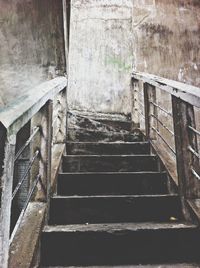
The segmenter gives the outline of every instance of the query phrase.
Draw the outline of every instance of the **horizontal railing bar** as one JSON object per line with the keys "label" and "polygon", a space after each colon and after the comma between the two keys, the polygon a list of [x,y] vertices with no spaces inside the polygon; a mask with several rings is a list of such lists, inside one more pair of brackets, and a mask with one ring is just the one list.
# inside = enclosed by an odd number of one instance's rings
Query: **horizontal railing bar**
{"label": "horizontal railing bar", "polygon": [[139,81],[143,81],[145,83],[149,84],[162,90],[173,96],[174,96],[192,105],[200,108],[200,88],[187,84],[172,80],[164,78],[150,74],[146,73],[133,71],[132,74],[132,78]]}
{"label": "horizontal railing bar", "polygon": [[34,182],[33,181],[33,185],[27,197],[26,201],[22,210],[16,224],[11,236],[10,240],[10,244],[11,243],[14,237],[24,215],[27,207],[33,194],[38,183],[41,179],[41,175],[39,174],[38,174]]}
{"label": "horizontal railing bar", "polygon": [[191,146],[188,146],[188,150],[192,153],[194,154],[192,155],[195,155],[199,160],[200,158],[200,154],[194,150]]}
{"label": "horizontal railing bar", "polygon": [[157,130],[153,127],[152,126],[152,130],[154,130],[157,134],[163,141],[174,154],[176,155],[176,152],[175,151],[168,143],[162,136],[158,130]]}
{"label": "horizontal railing bar", "polygon": [[30,170],[35,160],[38,156],[39,154],[39,150],[37,150],[34,155],[29,164],[23,176],[19,182],[18,183],[12,195],[12,201],[16,195],[18,191],[21,187],[26,178],[27,177]]}
{"label": "horizontal railing bar", "polygon": [[150,101],[150,103],[154,105],[154,106],[158,108],[164,112],[168,115],[172,117],[173,117],[172,113],[169,112],[160,106],[158,104],[153,102],[154,101]]}
{"label": "horizontal railing bar", "polygon": [[21,150],[20,148],[16,155],[14,161],[15,161],[19,158],[22,153],[30,143],[35,136],[38,132],[40,129],[39,127],[35,127],[32,134],[29,138],[24,145],[24,146],[21,147]]}
{"label": "horizontal railing bar", "polygon": [[200,136],[200,132],[196,129],[191,126],[189,126],[187,127],[198,135]]}
{"label": "horizontal railing bar", "polygon": [[159,122],[162,127],[163,125],[163,129],[164,128],[173,136],[174,136],[174,132],[169,129],[162,121],[153,114],[150,114],[151,117],[155,118],[157,122]]}
{"label": "horizontal railing bar", "polygon": [[191,170],[194,176],[199,180],[200,180],[200,176],[192,167]]}

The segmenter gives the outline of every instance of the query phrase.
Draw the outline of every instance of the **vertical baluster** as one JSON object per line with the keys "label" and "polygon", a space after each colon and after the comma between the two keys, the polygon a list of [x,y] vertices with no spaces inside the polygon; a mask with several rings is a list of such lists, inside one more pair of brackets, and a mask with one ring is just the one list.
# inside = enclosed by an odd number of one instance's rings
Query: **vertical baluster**
{"label": "vertical baluster", "polygon": [[[151,116],[151,114],[156,115],[154,116],[158,117],[157,108],[150,102],[156,103],[156,88],[153,86],[147,83],[144,83],[144,96],[145,114],[145,122],[146,136],[148,140],[152,139],[156,139],[156,133],[151,130],[154,120]],[[156,129],[157,127],[157,122],[156,124]]]}
{"label": "vertical baluster", "polygon": [[132,101],[132,109],[131,113],[132,121],[132,128],[136,128],[140,126],[140,122],[138,110],[139,108],[138,99],[139,101],[139,96],[138,96],[140,88],[139,90],[139,81],[135,79],[132,79],[132,92],[131,90],[132,94],[131,93]]}

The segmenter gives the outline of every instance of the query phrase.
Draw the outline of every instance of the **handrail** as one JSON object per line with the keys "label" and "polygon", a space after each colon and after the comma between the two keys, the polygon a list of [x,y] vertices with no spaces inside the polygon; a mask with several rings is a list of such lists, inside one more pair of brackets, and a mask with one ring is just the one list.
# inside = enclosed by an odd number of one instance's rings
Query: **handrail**
{"label": "handrail", "polygon": [[152,74],[148,74],[146,73],[133,71],[132,74],[132,78],[136,79],[137,80],[141,80],[153,86],[158,87],[163,90],[176,97],[181,99],[186,102],[196,107],[200,108],[200,88],[197,87],[172,80],[160,77]]}
{"label": "handrail", "polygon": [[[0,213],[1,222],[0,225],[0,267],[7,267],[10,243],[12,242],[24,216],[26,209],[30,201],[43,202],[46,204],[45,221],[48,217],[48,206],[52,190],[52,186],[55,179],[52,175],[52,161],[57,153],[56,146],[58,142],[65,147],[67,102],[66,103],[67,78],[62,76],[43,83],[36,87],[31,89],[23,96],[17,99],[6,107],[0,110],[0,135],[2,138],[0,141],[0,163],[2,170],[0,175],[2,190],[0,201],[1,208]],[[19,206],[19,199],[24,205],[21,211],[21,207],[16,215],[12,214],[14,206]],[[29,164],[19,161],[22,153],[26,154]],[[59,130],[61,134],[58,141],[57,134],[57,127],[59,121]],[[56,171],[58,169],[59,163],[57,163]],[[23,193],[23,199],[19,196]],[[12,185],[17,184],[14,189]],[[53,121],[56,126],[52,125]],[[37,188],[38,182],[40,186]]]}
{"label": "handrail", "polygon": [[[197,122],[200,115],[200,88],[172,80],[145,73],[132,71],[133,99],[133,123],[137,126],[142,126],[141,130],[144,134],[146,138],[151,144],[153,151],[157,153],[171,176],[174,180],[179,188],[179,193],[181,197],[184,215],[187,218],[190,213],[187,213],[188,209],[185,201],[193,199],[200,199],[200,187],[199,183],[200,175],[200,150],[199,145],[200,139],[199,122]],[[165,103],[165,95],[167,100]],[[143,112],[144,116],[140,116]]]}
{"label": "handrail", "polygon": [[8,131],[15,135],[43,106],[48,100],[53,100],[54,96],[64,89],[67,85],[67,80],[65,76],[61,77],[58,77],[43,83],[27,92],[23,99],[17,100],[1,111],[0,112],[0,121]]}

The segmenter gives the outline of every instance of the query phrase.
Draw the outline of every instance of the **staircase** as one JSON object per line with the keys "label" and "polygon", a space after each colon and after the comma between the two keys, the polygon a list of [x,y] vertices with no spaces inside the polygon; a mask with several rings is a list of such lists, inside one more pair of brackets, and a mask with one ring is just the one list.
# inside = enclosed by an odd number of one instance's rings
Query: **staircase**
{"label": "staircase", "polygon": [[67,153],[62,158],[62,170],[58,176],[57,185],[57,193],[50,200],[50,212],[48,225],[43,230],[41,241],[41,267],[100,266],[140,267],[144,265],[150,267],[199,267],[197,263],[200,259],[200,231],[197,225],[185,221],[182,213],[180,200],[178,194],[169,190],[170,180],[165,171],[159,171],[159,162],[157,156],[150,153],[150,144],[143,139],[140,133],[130,133],[127,125],[118,123],[110,125],[96,120],[71,115],[69,122],[68,139],[66,146]]}

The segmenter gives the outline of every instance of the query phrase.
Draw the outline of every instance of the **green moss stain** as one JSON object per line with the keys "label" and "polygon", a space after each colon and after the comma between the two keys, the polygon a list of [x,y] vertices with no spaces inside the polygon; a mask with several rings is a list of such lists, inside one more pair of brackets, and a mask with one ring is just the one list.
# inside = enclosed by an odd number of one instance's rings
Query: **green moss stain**
{"label": "green moss stain", "polygon": [[119,59],[121,58],[113,57],[107,57],[105,60],[105,65],[107,66],[109,65],[115,67],[113,68],[120,70],[118,71],[126,72],[130,71],[132,67],[130,63],[124,62],[126,61]]}

